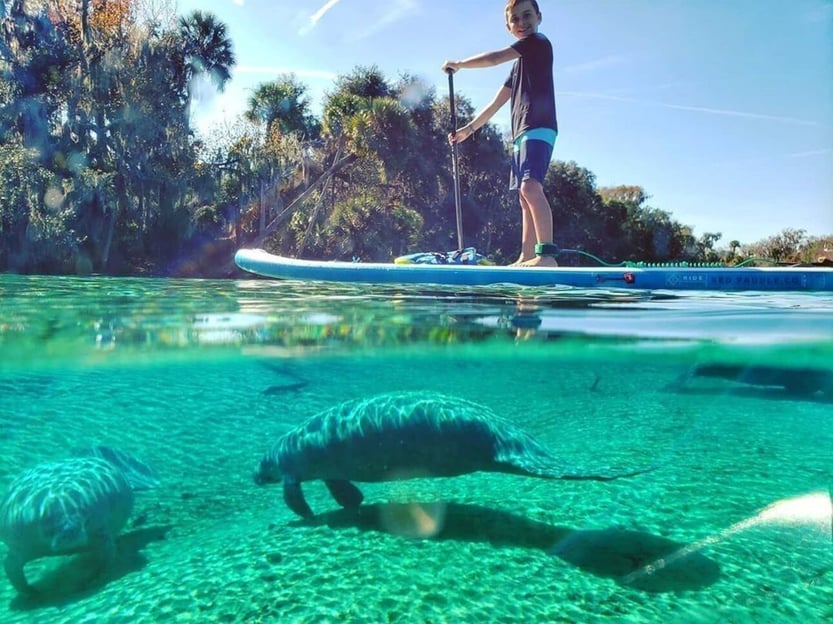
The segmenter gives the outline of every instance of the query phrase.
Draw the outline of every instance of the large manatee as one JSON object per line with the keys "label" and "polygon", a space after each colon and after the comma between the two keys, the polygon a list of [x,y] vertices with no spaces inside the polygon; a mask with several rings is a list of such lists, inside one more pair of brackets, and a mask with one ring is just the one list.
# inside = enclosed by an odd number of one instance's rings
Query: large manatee
{"label": "large manatee", "polygon": [[447,477],[482,471],[507,473],[549,479],[606,481],[642,473],[649,469],[613,475],[580,474],[566,466],[529,435],[485,407],[463,399],[427,392],[401,392],[345,402],[314,416],[280,438],[264,456],[255,475],[255,482],[259,484],[282,482],[284,499],[291,510],[304,518],[314,515],[303,496],[301,482],[322,479],[336,500],[342,507],[355,507],[361,504],[364,496],[352,482],[377,482],[418,477]]}

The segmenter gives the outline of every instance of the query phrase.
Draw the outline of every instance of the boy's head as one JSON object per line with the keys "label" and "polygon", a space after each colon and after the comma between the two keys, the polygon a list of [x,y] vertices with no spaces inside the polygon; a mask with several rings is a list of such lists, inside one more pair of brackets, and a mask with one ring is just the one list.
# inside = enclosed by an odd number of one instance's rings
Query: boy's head
{"label": "boy's head", "polygon": [[536,13],[540,13],[540,9],[537,0],[507,0],[505,11],[506,16],[508,17],[512,9],[516,7],[516,6],[525,2],[529,2],[532,6],[532,8]]}
{"label": "boy's head", "polygon": [[507,0],[505,8],[505,17],[508,30],[518,38],[522,38],[536,32],[542,18],[537,0]]}

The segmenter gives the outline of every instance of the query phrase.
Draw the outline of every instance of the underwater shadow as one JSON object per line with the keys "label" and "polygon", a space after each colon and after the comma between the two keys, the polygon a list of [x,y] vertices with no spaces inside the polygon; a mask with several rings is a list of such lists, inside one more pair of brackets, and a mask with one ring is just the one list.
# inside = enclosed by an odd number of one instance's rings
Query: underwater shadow
{"label": "underwater shadow", "polygon": [[[487,543],[497,548],[516,547],[541,550],[595,576],[612,579],[624,586],[652,593],[698,590],[714,584],[720,578],[720,567],[716,562],[699,553],[693,553],[649,574],[626,580],[627,576],[680,550],[686,545],[647,533],[615,528],[599,530],[581,530],[550,525],[504,511],[468,504],[411,503],[407,504],[378,504],[364,505],[355,510],[341,509],[324,513],[311,519],[292,523],[297,526],[326,526],[335,530],[354,529],[415,537],[423,536],[438,540]],[[436,528],[427,535],[415,535],[412,527],[423,522],[425,518],[437,520]],[[441,514],[431,513],[441,508]]]}
{"label": "underwater shadow", "polygon": [[143,528],[123,534],[117,538],[117,550],[115,559],[110,566],[91,579],[93,561],[90,555],[85,553],[74,556],[66,556],[64,562],[47,570],[32,581],[37,593],[29,595],[17,594],[10,603],[10,611],[29,611],[49,607],[58,607],[68,605],[93,595],[108,584],[145,567],[147,560],[141,551],[152,542],[164,540],[172,525]]}
{"label": "underwater shadow", "polygon": [[261,391],[262,396],[279,396],[291,392],[295,393],[305,388],[310,382],[303,378],[288,367],[284,365],[279,365],[266,360],[258,360],[258,364],[270,371],[280,378],[283,378],[283,383],[272,385]]}

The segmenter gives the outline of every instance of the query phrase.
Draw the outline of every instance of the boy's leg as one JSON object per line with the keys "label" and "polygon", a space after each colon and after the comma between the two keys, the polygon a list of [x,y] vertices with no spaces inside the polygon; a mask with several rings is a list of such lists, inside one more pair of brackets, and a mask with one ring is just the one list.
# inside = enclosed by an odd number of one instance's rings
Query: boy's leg
{"label": "boy's leg", "polygon": [[[541,182],[532,178],[526,178],[521,184],[520,193],[521,201],[526,203],[527,208],[524,214],[528,213],[532,223],[531,234],[536,239],[532,243],[532,258],[524,262],[523,266],[559,266],[553,256],[537,256],[534,252],[535,242],[551,243],[553,239],[553,224],[551,208],[543,190]],[[526,237],[523,244],[526,248]]]}
{"label": "boy's leg", "polygon": [[522,249],[519,258],[514,262],[509,266],[516,266],[535,258],[535,247],[536,241],[534,224],[529,206],[521,193],[519,191],[519,199],[522,215]]}
{"label": "boy's leg", "polygon": [[536,243],[553,243],[553,224],[551,208],[543,190],[543,184],[549,165],[553,150],[553,145],[541,139],[517,139],[513,147],[512,169],[510,179],[510,188],[518,190],[522,213],[522,249],[520,258],[514,265],[533,266],[559,266],[553,257],[544,255],[538,256],[535,252]]}
{"label": "boy's leg", "polygon": [[553,234],[553,224],[551,207],[545,195],[542,184],[538,180],[532,179],[523,180],[521,187],[520,194],[527,206],[528,212],[530,213],[534,230],[535,242],[552,242]]}

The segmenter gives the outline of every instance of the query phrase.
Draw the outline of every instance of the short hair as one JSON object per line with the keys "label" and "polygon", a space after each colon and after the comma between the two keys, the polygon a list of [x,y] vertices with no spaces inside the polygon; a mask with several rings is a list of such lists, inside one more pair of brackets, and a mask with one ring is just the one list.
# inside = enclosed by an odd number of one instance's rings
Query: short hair
{"label": "short hair", "polygon": [[530,2],[532,6],[536,13],[540,13],[540,9],[537,0],[507,0],[505,8],[505,17],[509,15],[512,9],[513,9],[519,4],[526,1]]}

